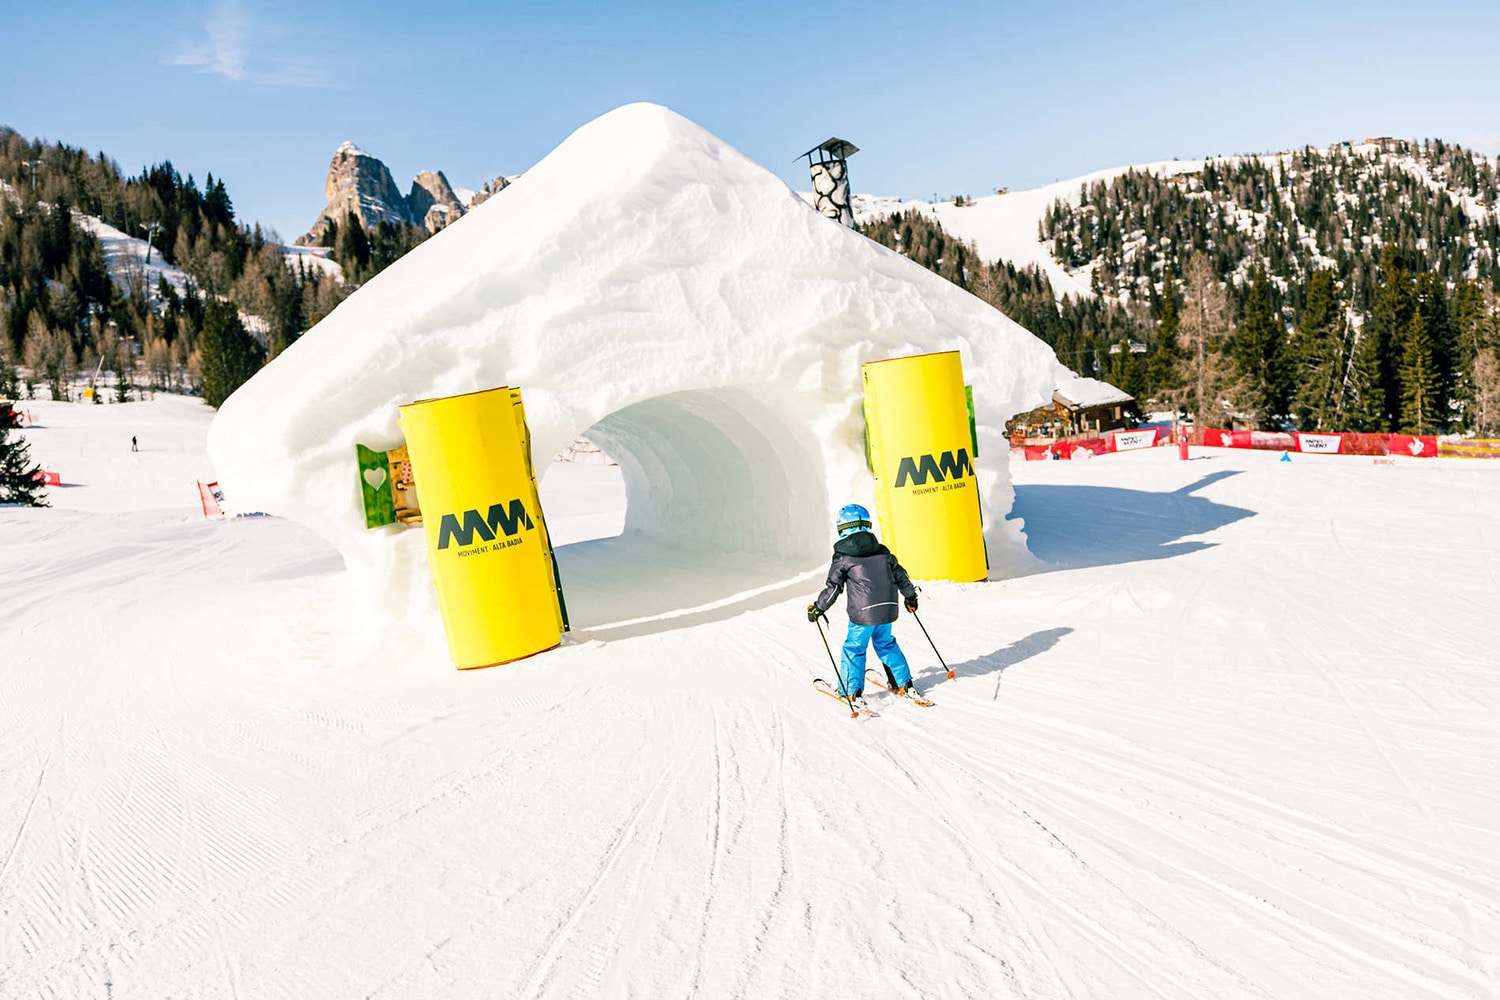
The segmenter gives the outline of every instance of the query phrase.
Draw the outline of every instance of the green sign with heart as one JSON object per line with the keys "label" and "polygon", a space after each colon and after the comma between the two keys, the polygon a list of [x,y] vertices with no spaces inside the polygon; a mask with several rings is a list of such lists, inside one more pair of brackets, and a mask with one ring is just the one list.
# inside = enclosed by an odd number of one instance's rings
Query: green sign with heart
{"label": "green sign with heart", "polygon": [[356,443],[356,449],[360,475],[360,485],[367,528],[396,523],[394,496],[389,465],[386,452],[373,450]]}

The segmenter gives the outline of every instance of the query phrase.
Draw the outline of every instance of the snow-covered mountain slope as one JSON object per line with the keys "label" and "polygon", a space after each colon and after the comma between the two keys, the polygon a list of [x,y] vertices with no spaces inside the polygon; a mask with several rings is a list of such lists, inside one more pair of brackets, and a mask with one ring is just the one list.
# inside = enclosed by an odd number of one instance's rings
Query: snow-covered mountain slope
{"label": "snow-covered mountain slope", "polygon": [[917,211],[936,219],[946,232],[973,244],[985,261],[1005,260],[1019,267],[1036,266],[1046,274],[1059,295],[1092,296],[1087,273],[1072,273],[1053,257],[1051,243],[1040,238],[1037,227],[1049,208],[1059,199],[1076,200],[1082,185],[1111,180],[1131,169],[1155,172],[1167,176],[1201,169],[1203,161],[1170,161],[1152,164],[1111,168],[1032,189],[974,198],[959,206],[953,200],[934,202],[854,195],[853,204],[857,220],[887,216],[898,211]]}
{"label": "snow-covered mountain slope", "polygon": [[[129,292],[133,281],[140,280],[153,296],[160,279],[164,278],[174,291],[181,296],[191,279],[186,271],[167,263],[158,246],[148,245],[148,240],[126,233],[93,216],[85,215],[75,210],[73,216],[76,225],[95,236],[100,241],[106,267],[115,285],[124,292]],[[339,281],[343,280],[342,270],[324,248],[283,247],[288,267],[299,265],[317,270]],[[10,190],[6,182],[0,181],[0,197]]]}
{"label": "snow-covered mountain slope", "polygon": [[[1096,268],[1105,293],[1122,299],[1147,295],[1146,283],[1159,280],[1164,258],[1181,253],[1181,235],[1158,223],[1149,232],[1139,217],[1173,214],[1125,196],[1100,209],[1099,193],[1127,173],[1179,179],[1187,199],[1211,203],[1211,224],[1244,235],[1247,245],[1235,251],[1238,278],[1245,278],[1273,252],[1268,235],[1286,233],[1284,252],[1294,258],[1292,271],[1301,279],[1314,267],[1336,267],[1341,254],[1378,253],[1383,241],[1412,242],[1421,251],[1462,236],[1473,246],[1468,274],[1489,266],[1500,249],[1493,221],[1495,202],[1494,180],[1500,161],[1437,142],[1426,146],[1386,139],[1273,153],[1151,163],[1107,169],[1030,190],[990,195],[962,203],[910,201],[874,196],[853,196],[857,220],[875,219],[901,211],[917,211],[936,219],[946,232],[974,244],[984,261],[1005,260],[1019,267],[1035,266],[1047,275],[1057,295],[1093,296]],[[1057,202],[1078,209],[1085,187],[1094,192],[1091,206],[1074,228],[1090,228],[1098,246],[1108,229],[1123,233],[1123,246],[1109,251],[1097,247],[1076,260],[1063,259],[1056,236],[1042,234],[1044,220]],[[1209,193],[1200,179],[1209,163],[1218,171],[1222,188]],[[1430,204],[1413,205],[1413,196],[1400,182],[1412,178],[1419,197],[1431,195]],[[1265,171],[1265,177],[1233,178],[1246,165]],[[1447,260],[1434,260],[1434,266],[1449,267]]]}
{"label": "snow-covered mountain slope", "polygon": [[[1282,998],[1490,998],[1500,991],[1499,693],[1493,668],[1500,467],[1457,460],[1397,461],[1202,450],[1184,464],[1166,449],[1016,467],[1016,508],[1043,568],[1003,583],[925,587],[919,614],[958,678],[949,682],[910,617],[895,630],[937,708],[880,703],[882,718],[857,723],[808,684],[829,665],[803,610],[826,562],[781,563],[770,587],[574,634],[560,650],[491,671],[454,672],[441,633],[370,613],[332,546],[294,522],[272,518],[204,522],[191,478],[211,475],[199,403],[164,398],[132,404],[29,403],[42,425],[26,432],[38,460],[64,474],[52,510],[0,509],[0,997],[669,997]],[[542,489],[569,594],[624,522],[622,480],[607,466],[551,467]],[[634,588],[677,579],[671,565],[642,552]]]}
{"label": "snow-covered mountain slope", "polygon": [[186,272],[167,263],[160,253],[160,248],[151,246],[147,240],[134,237],[103,222],[98,218],[75,212],[73,216],[76,225],[95,236],[100,242],[106,266],[115,285],[123,291],[129,292],[133,281],[141,281],[148,295],[154,295],[160,280],[164,279],[178,295],[182,295],[191,279]]}
{"label": "snow-covered mountain slope", "polygon": [[333,259],[329,250],[319,247],[286,246],[283,248],[288,266],[294,268],[299,266],[312,270],[316,270],[341,283],[344,279],[343,270],[337,261]]}

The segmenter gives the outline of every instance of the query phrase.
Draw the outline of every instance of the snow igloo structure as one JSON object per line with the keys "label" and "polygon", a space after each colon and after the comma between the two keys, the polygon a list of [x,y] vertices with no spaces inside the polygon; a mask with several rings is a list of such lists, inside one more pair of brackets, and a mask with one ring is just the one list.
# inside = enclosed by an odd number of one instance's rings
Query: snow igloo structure
{"label": "snow igloo structure", "polygon": [[[332,541],[393,613],[432,597],[420,530],[365,529],[353,445],[390,449],[402,443],[397,407],[415,400],[508,385],[522,389],[538,470],[582,434],[620,463],[626,489],[625,532],[619,538],[558,548],[558,556],[575,629],[626,616],[661,614],[807,574],[827,564],[833,511],[848,501],[869,503],[874,489],[864,459],[861,363],[914,354],[958,349],[974,395],[980,488],[992,577],[1030,560],[1018,523],[1005,520],[1012,502],[1004,424],[1011,415],[1044,403],[1066,372],[1048,346],[990,306],[904,257],[816,213],[780,179],[701,127],[658,105],[632,103],[584,125],[515,183],[378,274],[226,401],[209,430],[209,451],[227,495],[236,505],[302,521]],[[589,602],[590,592],[634,595],[627,602]]]}

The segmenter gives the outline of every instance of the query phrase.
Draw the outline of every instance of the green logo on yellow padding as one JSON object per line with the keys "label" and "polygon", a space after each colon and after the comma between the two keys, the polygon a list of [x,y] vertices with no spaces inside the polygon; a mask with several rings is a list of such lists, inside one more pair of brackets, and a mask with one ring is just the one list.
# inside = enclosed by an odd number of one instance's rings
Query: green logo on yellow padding
{"label": "green logo on yellow padding", "polygon": [[523,528],[529,530],[534,528],[533,522],[520,498],[514,498],[507,504],[499,503],[490,506],[486,515],[482,516],[478,510],[466,510],[460,516],[452,513],[444,514],[440,519],[438,550],[447,549],[452,541],[461,548],[476,544],[476,539],[481,542],[494,541],[498,535],[513,536]]}
{"label": "green logo on yellow padding", "polygon": [[901,459],[894,488],[900,488],[910,483],[917,486],[923,486],[931,479],[939,483],[952,479],[959,479],[975,475],[967,449],[960,448],[955,452],[944,452],[936,458],[931,454]]}

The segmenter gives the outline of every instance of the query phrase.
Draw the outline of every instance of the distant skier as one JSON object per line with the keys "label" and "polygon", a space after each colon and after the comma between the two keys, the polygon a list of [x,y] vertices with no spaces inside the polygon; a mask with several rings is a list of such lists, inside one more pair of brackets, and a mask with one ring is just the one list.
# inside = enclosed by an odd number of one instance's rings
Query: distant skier
{"label": "distant skier", "polygon": [[867,648],[872,641],[877,656],[887,668],[897,694],[919,696],[911,678],[909,666],[890,629],[899,615],[898,591],[909,613],[917,611],[917,591],[895,556],[875,538],[867,509],[853,503],[840,509],[836,524],[839,536],[824,589],[807,609],[808,620],[816,623],[847,586],[848,628],[842,650],[841,665],[844,689],[858,710],[864,710],[863,694]]}
{"label": "distant skier", "polygon": [[132,452],[138,452],[137,438],[133,435],[131,439],[132,448]]}

